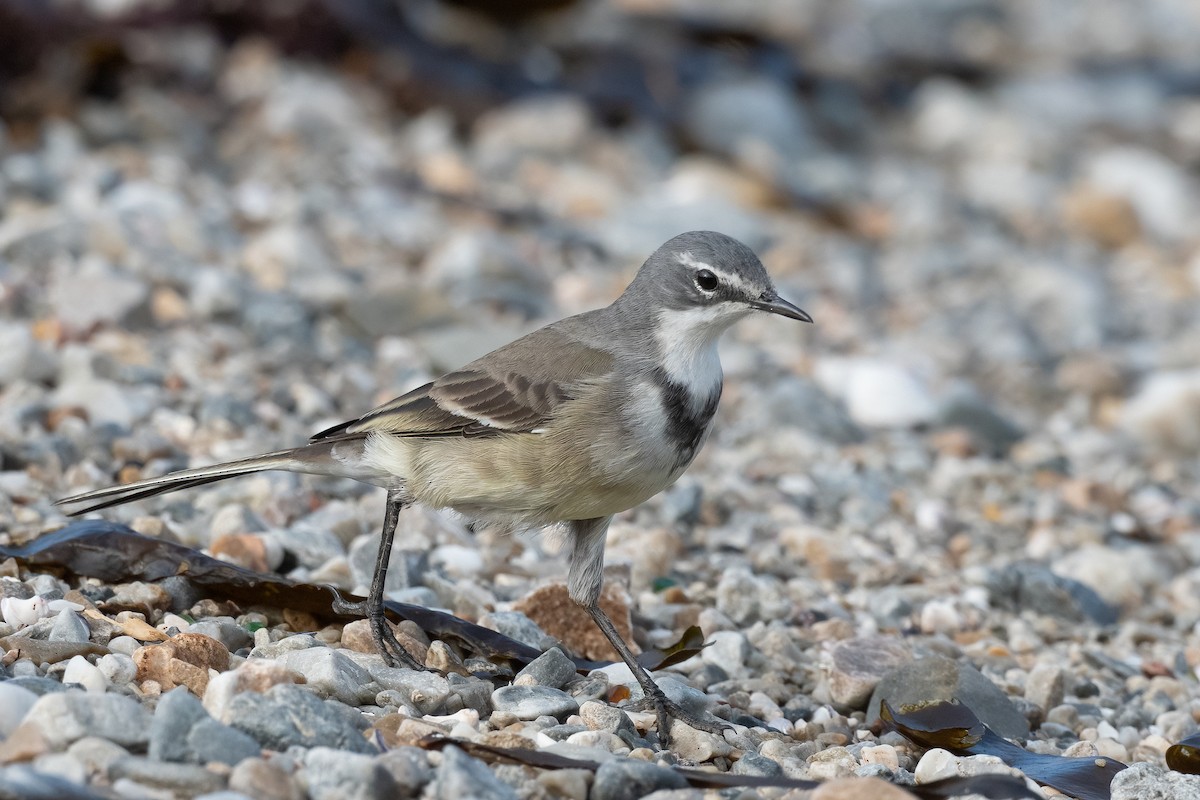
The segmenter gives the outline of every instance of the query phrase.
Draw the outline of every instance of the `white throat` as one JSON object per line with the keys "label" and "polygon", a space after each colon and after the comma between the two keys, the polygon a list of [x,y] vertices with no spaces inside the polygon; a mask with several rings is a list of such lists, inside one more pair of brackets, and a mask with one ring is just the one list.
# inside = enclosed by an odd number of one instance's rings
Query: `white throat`
{"label": "white throat", "polygon": [[655,335],[662,355],[661,367],[672,382],[687,388],[692,398],[700,403],[721,386],[723,375],[718,352],[718,344],[721,334],[744,314],[740,310],[717,306],[681,310],[669,309],[660,311]]}

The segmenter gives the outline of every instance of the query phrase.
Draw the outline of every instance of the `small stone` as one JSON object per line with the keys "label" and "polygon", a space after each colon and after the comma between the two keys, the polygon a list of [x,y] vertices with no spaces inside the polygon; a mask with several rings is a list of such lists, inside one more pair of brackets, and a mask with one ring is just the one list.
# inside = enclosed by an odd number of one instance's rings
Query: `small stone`
{"label": "small stone", "polygon": [[397,795],[398,788],[391,774],[370,755],[350,753],[325,747],[314,747],[304,756],[304,771],[301,778],[306,782],[309,797],[313,800],[340,800],[345,797],[357,800],[389,800]]}
{"label": "small stone", "polygon": [[1031,670],[1026,680],[1025,693],[1025,698],[1043,710],[1047,710],[1062,704],[1064,697],[1066,676],[1065,671],[1060,665],[1044,663],[1036,666]]}
{"label": "small stone", "polygon": [[76,612],[70,609],[64,609],[57,614],[53,626],[48,637],[49,641],[56,641],[82,643],[90,641],[90,628]]}
{"label": "small stone", "polygon": [[728,756],[733,752],[733,748],[724,738],[708,732],[695,729],[678,720],[673,720],[670,737],[671,751],[683,759],[698,763],[709,761],[719,756]]}
{"label": "small stone", "polygon": [[272,686],[264,695],[250,692],[237,695],[229,701],[225,716],[231,726],[250,735],[265,748],[282,751],[293,745],[306,747],[327,746],[358,752],[372,752],[374,747],[361,735],[369,723],[358,711],[336,701],[325,701],[308,691],[291,685]]}
{"label": "small stone", "polygon": [[[341,644],[344,648],[365,653],[378,653],[370,628],[370,624],[367,619],[350,621],[342,629]],[[393,631],[401,645],[418,663],[425,663],[429,645],[418,640],[409,635],[401,626],[392,625]]]}
{"label": "small stone", "polygon": [[492,695],[492,704],[496,712],[511,715],[520,720],[533,720],[544,715],[562,719],[569,715],[578,712],[579,708],[577,701],[564,691],[544,686],[514,686],[498,688]]}
{"label": "small stone", "polygon": [[427,649],[424,665],[428,670],[445,675],[452,674],[467,676],[471,674],[461,658],[444,642],[440,640],[434,640]]}
{"label": "small stone", "polygon": [[223,789],[226,781],[218,774],[198,765],[160,762],[138,756],[126,756],[115,760],[109,765],[108,774],[109,780],[115,782],[122,779],[127,779],[143,785],[186,796],[194,796]]}
{"label": "small stone", "polygon": [[255,800],[305,800],[305,794],[293,781],[289,775],[273,763],[260,758],[250,758],[239,763],[229,775],[229,788]]}
{"label": "small stone", "polygon": [[104,693],[107,689],[109,684],[103,673],[95,666],[82,656],[75,656],[68,663],[63,673],[63,684],[78,684],[90,693]]}
{"label": "small stone", "polygon": [[807,759],[808,777],[814,780],[823,781],[829,781],[841,778],[847,778],[854,774],[854,770],[857,766],[857,760],[845,747],[837,746],[831,746],[814,754]]}
{"label": "small stone", "polygon": [[67,753],[80,763],[86,774],[93,775],[106,774],[110,765],[116,760],[130,754],[126,749],[112,742],[102,738],[93,736],[87,736],[75,742],[67,749]]}
{"label": "small stone", "polygon": [[782,767],[775,761],[753,752],[746,752],[733,766],[730,770],[731,774],[766,777],[779,777],[783,775]]}
{"label": "small stone", "polygon": [[537,784],[551,796],[568,800],[587,800],[589,787],[593,780],[593,774],[590,770],[578,769],[542,770],[536,777]]}
{"label": "small stone", "polygon": [[174,761],[181,762],[189,760],[189,750],[186,741],[189,732],[199,721],[210,718],[200,701],[185,689],[181,687],[162,694],[155,709],[149,731],[148,757],[157,761]]}
{"label": "small stone", "polygon": [[747,662],[751,659],[752,649],[744,634],[738,631],[716,631],[707,636],[706,647],[701,652],[701,660],[706,663],[718,666],[729,676],[743,676],[747,671]]}
{"label": "small stone", "polygon": [[466,754],[459,747],[449,746],[442,751],[443,757],[438,772],[433,796],[438,800],[461,800],[466,797],[475,800],[517,800],[518,795],[512,788],[497,779],[484,763]]}
{"label": "small stone", "polygon": [[410,669],[380,666],[371,668],[370,675],[383,688],[396,691],[422,715],[442,713],[448,698],[452,693],[448,678],[428,672]]}
{"label": "small stone", "polygon": [[578,675],[574,662],[559,648],[551,648],[530,662],[518,673],[513,681],[513,686],[545,686],[561,689]]}
{"label": "small stone", "polygon": [[826,358],[818,364],[815,375],[819,383],[829,392],[843,399],[853,420],[864,427],[911,427],[931,422],[937,414],[938,406],[926,385],[916,374],[901,364],[870,358]]}
{"label": "small stone", "polygon": [[912,796],[908,791],[888,781],[873,777],[843,777],[826,781],[812,791],[811,800],[911,800]]}
{"label": "small stone", "polygon": [[171,649],[175,658],[204,669],[211,669],[221,672],[229,668],[229,652],[221,642],[209,636],[197,633],[183,633],[171,638],[167,644]]}
{"label": "small stone", "polygon": [[822,665],[827,672],[831,701],[844,708],[853,709],[862,708],[879,682],[886,673],[912,659],[912,654],[904,644],[893,638],[879,637],[862,637],[838,642],[829,649]]}
{"label": "small stone", "polygon": [[137,669],[136,665],[131,657],[122,653],[110,653],[101,657],[95,664],[108,681],[115,686],[123,686],[133,681],[136,676]]}
{"label": "small stone", "polygon": [[669,768],[632,759],[617,759],[602,763],[595,773],[590,800],[637,800],[660,790],[683,789],[688,786],[685,778]]}
{"label": "small stone", "polygon": [[8,681],[0,681],[0,740],[7,738],[21,723],[27,713],[34,705],[38,698],[34,692]]}
{"label": "small stone", "polygon": [[34,724],[52,747],[58,751],[84,736],[92,735],[99,736],[128,747],[145,745],[148,741],[149,715],[139,703],[131,698],[115,694],[92,694],[75,691],[69,691],[45,695],[37,700],[24,719]]}
{"label": "small stone", "polygon": [[189,751],[188,760],[201,764],[218,763],[233,766],[248,758],[253,758],[260,754],[261,748],[255,739],[242,732],[207,716],[195,724],[188,733],[187,744]]}
{"label": "small stone", "polygon": [[927,783],[947,778],[972,776],[990,774],[1021,775],[1018,771],[1008,766],[997,756],[982,755],[959,757],[939,748],[934,748],[924,754],[914,770],[914,775],[918,783]]}
{"label": "small stone", "polygon": [[415,796],[433,779],[435,773],[430,765],[427,751],[412,746],[398,746],[390,749],[376,757],[376,762],[390,774],[399,792]]}
{"label": "small stone", "polygon": [[0,740],[0,766],[9,764],[29,762],[49,752],[53,749],[39,728],[35,723],[27,722],[17,726],[7,738]]}
{"label": "small stone", "polygon": [[324,647],[313,648],[285,653],[276,660],[278,664],[304,677],[307,685],[327,696],[355,706],[373,699],[377,691],[373,686],[370,673],[336,650]]}
{"label": "small stone", "polygon": [[623,711],[601,702],[592,700],[582,703],[579,713],[584,723],[589,729],[607,731],[615,734],[626,733],[630,735],[636,735],[636,730],[629,716]]}
{"label": "small stone", "polygon": [[[524,613],[543,631],[571,651],[593,660],[615,660],[618,656],[608,641],[596,626],[587,611],[570,599],[565,583],[555,583],[538,588],[513,604],[513,609]],[[624,590],[612,583],[605,583],[598,602],[624,641],[628,643],[632,641],[632,625],[629,601]],[[551,645],[533,644],[540,649],[548,649]]]}
{"label": "small stone", "polygon": [[1117,773],[1110,784],[1111,800],[1200,800],[1200,776],[1180,773],[1164,769],[1160,764],[1142,762],[1133,764]]}
{"label": "small stone", "polygon": [[554,638],[547,634],[534,620],[521,610],[511,611],[493,611],[482,616],[479,620],[480,624],[518,641],[540,650],[546,650],[556,645]]}

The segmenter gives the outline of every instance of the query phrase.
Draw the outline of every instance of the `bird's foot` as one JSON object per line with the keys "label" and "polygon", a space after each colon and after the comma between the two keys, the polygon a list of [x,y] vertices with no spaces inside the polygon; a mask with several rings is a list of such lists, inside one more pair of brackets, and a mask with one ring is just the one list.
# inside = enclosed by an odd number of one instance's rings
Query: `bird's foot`
{"label": "bird's foot", "polygon": [[425,666],[417,661],[403,646],[398,640],[390,624],[387,620],[382,606],[373,607],[369,601],[347,602],[336,590],[332,606],[334,612],[340,614],[351,614],[367,618],[370,625],[373,643],[383,658],[386,665],[390,667],[402,667],[419,670],[426,670]]}
{"label": "bird's foot", "polygon": [[647,706],[653,706],[656,716],[659,737],[664,746],[669,746],[673,721],[678,721],[692,728],[722,737],[725,730],[732,730],[732,725],[709,715],[702,716],[687,710],[659,690],[641,703]]}

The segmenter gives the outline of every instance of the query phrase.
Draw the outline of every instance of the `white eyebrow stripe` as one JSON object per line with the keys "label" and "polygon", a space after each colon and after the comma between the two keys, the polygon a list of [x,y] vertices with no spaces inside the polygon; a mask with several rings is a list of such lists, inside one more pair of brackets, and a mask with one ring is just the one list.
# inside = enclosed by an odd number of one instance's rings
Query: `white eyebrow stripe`
{"label": "white eyebrow stripe", "polygon": [[744,294],[752,294],[753,290],[740,276],[720,270],[705,262],[700,261],[693,256],[690,251],[681,251],[676,257],[679,263],[697,270],[706,269],[714,273],[723,283],[732,287]]}

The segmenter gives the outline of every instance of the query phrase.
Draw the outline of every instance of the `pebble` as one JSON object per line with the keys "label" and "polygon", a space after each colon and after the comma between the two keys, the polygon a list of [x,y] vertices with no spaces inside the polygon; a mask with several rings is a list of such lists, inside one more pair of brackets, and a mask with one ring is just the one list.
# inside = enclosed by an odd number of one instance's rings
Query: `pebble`
{"label": "pebble", "polygon": [[451,684],[448,678],[431,672],[401,668],[393,668],[380,665],[371,668],[370,677],[385,689],[396,691],[421,715],[442,713],[452,693]]}
{"label": "pebble", "polygon": [[837,642],[829,649],[823,659],[823,664],[828,673],[830,696],[834,703],[853,709],[862,708],[881,679],[891,670],[911,660],[912,656],[908,648],[901,643],[885,637],[864,637]]}
{"label": "pebble", "polygon": [[604,762],[596,771],[590,796],[590,800],[636,800],[662,790],[687,788],[687,782],[683,777],[669,768],[632,759],[620,759]]}
{"label": "pebble", "polygon": [[99,736],[126,747],[143,746],[147,744],[150,715],[138,701],[122,695],[67,691],[47,694],[39,698],[25,716],[25,721],[34,725],[53,749],[60,750],[84,736]]}
{"label": "pebble", "polygon": [[562,719],[579,711],[579,705],[575,698],[561,690],[546,686],[534,685],[513,685],[496,689],[492,695],[492,705],[496,712],[511,715],[520,720],[533,720],[543,716],[548,716]]}
{"label": "pebble", "polygon": [[70,609],[64,609],[57,614],[53,626],[48,637],[50,641],[57,641],[83,643],[90,641],[90,631],[87,625],[79,615]]}
{"label": "pebble", "polygon": [[76,655],[68,661],[62,676],[63,684],[77,684],[83,687],[87,692],[101,694],[105,692],[109,686],[108,680],[102,671],[81,655]]}
{"label": "pebble", "polygon": [[513,686],[544,686],[561,689],[577,677],[576,667],[573,661],[565,655],[560,648],[555,647],[546,651],[530,662],[518,672],[513,681]]}
{"label": "pebble", "polygon": [[218,774],[198,765],[160,762],[139,756],[125,756],[112,761],[108,768],[108,778],[115,783],[122,780],[127,780],[146,786],[180,794],[197,795],[217,791],[225,787],[225,780]]}
{"label": "pebble", "polygon": [[361,735],[368,723],[358,711],[333,700],[323,700],[304,689],[288,685],[277,685],[262,694],[247,691],[230,699],[223,718],[228,724],[252,737],[264,748],[282,751],[293,745],[305,747],[326,746],[362,753],[371,753],[374,747]]}
{"label": "pebble", "polygon": [[343,798],[354,798],[358,800],[388,800],[396,796],[399,788],[388,770],[370,755],[350,753],[327,747],[314,747],[305,754],[301,781],[306,785],[308,796],[314,800],[339,800]]}
{"label": "pebble", "polygon": [[484,763],[466,754],[458,747],[448,746],[442,752],[442,762],[438,770],[433,796],[439,800],[457,800],[468,797],[480,800],[517,800],[518,794],[506,784],[497,780]]}
{"label": "pebble", "polygon": [[291,776],[272,761],[268,761],[262,758],[248,758],[235,766],[229,775],[229,789],[259,800],[305,800],[305,792],[293,782]]}
{"label": "pebble", "polygon": [[275,660],[277,664],[304,677],[308,686],[326,696],[334,698],[352,706],[372,700],[377,692],[370,673],[350,659],[334,649],[316,647],[284,653]]}
{"label": "pebble", "polygon": [[7,738],[18,726],[39,698],[35,693],[10,681],[0,681],[0,740]]}
{"label": "pebble", "polygon": [[162,695],[155,710],[149,733],[149,755],[152,760],[199,763],[218,762],[233,766],[245,759],[257,756],[260,750],[258,743],[247,735],[209,717],[200,701],[181,687]]}

